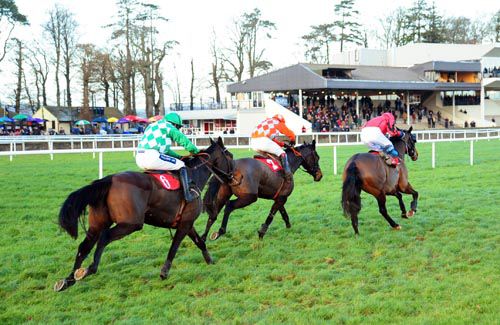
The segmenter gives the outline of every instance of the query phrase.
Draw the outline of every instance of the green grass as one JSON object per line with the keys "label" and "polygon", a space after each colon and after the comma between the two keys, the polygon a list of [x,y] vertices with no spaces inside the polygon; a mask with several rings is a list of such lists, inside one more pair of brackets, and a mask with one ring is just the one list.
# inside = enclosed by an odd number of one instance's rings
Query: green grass
{"label": "green grass", "polygon": [[[410,181],[420,194],[419,209],[415,217],[409,220],[401,220],[396,198],[388,198],[388,211],[403,229],[394,232],[380,215],[374,198],[363,193],[359,237],[355,237],[349,221],[343,217],[340,206],[341,172],[344,162],[361,147],[338,147],[339,175],[333,176],[332,148],[319,148],[324,179],[315,184],[310,176],[301,171],[296,173],[296,189],[286,205],[293,227],[287,230],[278,215],[263,241],[258,240],[257,230],[266,217],[272,202],[262,200],[231,215],[227,236],[207,245],[217,264],[207,266],[198,250],[188,238],[181,245],[168,279],[161,282],[159,272],[171,242],[168,231],[150,226],[110,245],[104,252],[99,272],[61,293],[52,292],[53,283],[69,274],[82,234],[75,242],[56,225],[59,207],[68,194],[98,177],[98,162],[89,154],[55,155],[54,162],[47,156],[18,156],[10,163],[7,157],[0,157],[2,187],[0,206],[0,324],[29,322],[42,323],[244,323],[331,323],[498,324],[500,317],[500,221],[500,162],[499,141],[480,141],[475,144],[475,166],[469,166],[469,142],[437,143],[436,169],[431,169],[430,144],[419,144],[420,160],[409,163]],[[104,154],[105,174],[136,169],[131,153]],[[207,217],[202,213],[195,227],[202,233]],[[249,150],[234,151],[237,157],[250,156]],[[404,196],[409,209],[410,197]],[[219,229],[220,217],[213,229]]]}

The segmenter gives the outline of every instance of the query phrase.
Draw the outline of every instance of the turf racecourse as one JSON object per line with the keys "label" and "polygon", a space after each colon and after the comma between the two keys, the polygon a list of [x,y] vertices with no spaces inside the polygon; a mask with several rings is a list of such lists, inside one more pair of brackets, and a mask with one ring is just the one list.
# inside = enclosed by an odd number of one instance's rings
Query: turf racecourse
{"label": "turf racecourse", "polygon": [[[319,148],[324,179],[315,184],[310,176],[299,170],[296,175],[296,188],[287,205],[293,228],[286,229],[280,217],[276,217],[264,240],[259,242],[256,231],[267,215],[271,202],[263,201],[233,213],[226,236],[207,245],[217,264],[208,266],[192,242],[185,239],[179,250],[168,279],[161,282],[159,272],[171,241],[168,231],[147,226],[141,231],[111,244],[104,252],[99,272],[61,293],[52,292],[53,283],[69,274],[82,233],[75,242],[55,224],[59,207],[69,193],[97,178],[98,164],[90,154],[55,155],[54,162],[47,156],[18,156],[10,163],[7,157],[0,157],[1,192],[0,211],[0,324],[29,322],[42,323],[260,323],[313,323],[494,324],[500,320],[500,221],[500,141],[480,141],[475,144],[475,166],[469,166],[469,143],[438,143],[436,169],[430,169],[431,144],[419,144],[420,160],[409,163],[410,180],[420,194],[419,209],[414,219],[401,220],[396,198],[388,198],[388,211],[402,227],[402,231],[393,231],[379,214],[374,197],[364,194],[360,222],[360,236],[355,238],[349,221],[342,216],[340,205],[341,178],[332,173],[332,148]],[[104,154],[105,175],[125,170],[136,170],[131,153]],[[348,157],[363,147],[342,147],[338,149],[340,171]],[[202,213],[195,227],[201,232],[207,217]],[[248,150],[233,150],[237,157],[250,156]],[[213,229],[218,229],[220,218]]]}

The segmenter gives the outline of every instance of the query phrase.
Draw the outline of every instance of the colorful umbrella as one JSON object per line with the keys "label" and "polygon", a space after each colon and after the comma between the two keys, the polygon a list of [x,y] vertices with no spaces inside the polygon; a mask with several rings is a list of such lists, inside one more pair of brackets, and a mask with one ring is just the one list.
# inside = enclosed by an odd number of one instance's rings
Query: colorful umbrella
{"label": "colorful umbrella", "polygon": [[152,117],[151,117],[147,120],[150,122],[155,122],[159,120],[163,119],[163,116],[157,115]]}
{"label": "colorful umbrella", "polygon": [[82,126],[91,124],[90,123],[90,122],[86,120],[77,120],[79,121],[75,122],[75,125]]}
{"label": "colorful umbrella", "polygon": [[6,116],[5,116],[1,118],[0,119],[0,124],[11,123],[12,123],[16,120],[14,120]]}
{"label": "colorful umbrella", "polygon": [[28,117],[27,121],[29,122],[41,124],[42,123],[46,120],[39,118]]}
{"label": "colorful umbrella", "polygon": [[92,122],[97,123],[105,123],[107,122],[107,118],[105,117],[96,117],[98,118],[94,118],[92,121]]}
{"label": "colorful umbrella", "polygon": [[14,116],[13,119],[16,120],[24,120],[28,119],[28,116],[24,114],[18,114]]}
{"label": "colorful umbrella", "polygon": [[115,117],[111,117],[107,119],[107,122],[111,123],[115,123],[115,122],[119,121],[119,119]]}
{"label": "colorful umbrella", "polygon": [[147,123],[149,122],[148,119],[144,118],[137,117],[139,118],[136,119],[136,122],[141,123]]}
{"label": "colorful umbrella", "polygon": [[127,118],[123,117],[124,118],[121,118],[116,122],[120,124],[130,123],[130,122]]}
{"label": "colorful umbrella", "polygon": [[128,115],[124,117],[126,119],[131,122],[138,122],[140,118],[138,116],[132,115]]}

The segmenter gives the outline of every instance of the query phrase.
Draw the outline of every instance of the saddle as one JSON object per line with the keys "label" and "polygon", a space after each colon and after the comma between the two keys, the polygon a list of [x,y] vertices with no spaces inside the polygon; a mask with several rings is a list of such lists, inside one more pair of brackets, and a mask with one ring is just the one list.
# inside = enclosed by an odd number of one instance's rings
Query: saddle
{"label": "saddle", "polygon": [[267,166],[274,172],[278,172],[282,170],[283,170],[283,168],[279,159],[274,155],[267,153],[259,151],[259,154],[255,155],[254,156],[253,158],[263,163]]}
{"label": "saddle", "polygon": [[143,173],[148,174],[156,180],[164,189],[172,191],[180,189],[180,182],[178,174],[170,171],[162,170],[148,170]]}

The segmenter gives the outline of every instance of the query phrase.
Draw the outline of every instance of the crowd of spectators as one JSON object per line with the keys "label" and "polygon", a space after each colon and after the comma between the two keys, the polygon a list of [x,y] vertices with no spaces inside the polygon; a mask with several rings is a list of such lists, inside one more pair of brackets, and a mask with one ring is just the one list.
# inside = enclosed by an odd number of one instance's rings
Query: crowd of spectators
{"label": "crowd of spectators", "polygon": [[500,77],[500,68],[497,68],[495,65],[492,69],[491,67],[489,68],[485,67],[483,71],[483,76],[487,78],[496,78]]}
{"label": "crowd of spectators", "polygon": [[[455,105],[479,105],[480,103],[480,97],[475,95],[455,95]],[[444,96],[443,101],[443,105],[445,106],[449,106],[453,105],[453,101],[452,97],[447,95],[448,96]]]}

